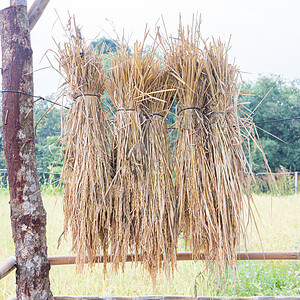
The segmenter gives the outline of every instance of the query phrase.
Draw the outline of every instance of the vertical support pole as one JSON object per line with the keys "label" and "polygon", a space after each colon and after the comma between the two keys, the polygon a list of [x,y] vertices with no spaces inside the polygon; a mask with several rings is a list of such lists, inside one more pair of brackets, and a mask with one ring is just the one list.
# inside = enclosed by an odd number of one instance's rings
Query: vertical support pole
{"label": "vertical support pole", "polygon": [[295,175],[295,195],[299,194],[298,193],[298,172],[296,171],[294,175]]}
{"label": "vertical support pole", "polygon": [[[46,231],[46,212],[43,205],[37,172],[34,131],[33,98],[27,95],[13,92],[3,92],[2,114],[4,151],[6,159],[10,196],[11,222],[17,266],[16,278],[17,288],[17,299],[52,299],[52,294],[50,288],[49,275],[50,265],[47,258]],[[9,91],[17,91],[33,95],[33,77],[32,54],[30,40],[29,25],[26,5],[14,5],[0,11],[0,23],[2,58],[2,89]]]}

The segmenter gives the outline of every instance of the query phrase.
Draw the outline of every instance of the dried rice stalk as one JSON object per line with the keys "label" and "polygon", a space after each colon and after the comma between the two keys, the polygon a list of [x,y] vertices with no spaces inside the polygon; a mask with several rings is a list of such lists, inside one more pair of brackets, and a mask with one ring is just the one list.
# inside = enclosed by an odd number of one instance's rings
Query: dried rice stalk
{"label": "dried rice stalk", "polygon": [[[158,271],[163,267],[169,274],[169,264],[174,268],[176,257],[176,249],[177,235],[175,223],[175,212],[174,181],[170,164],[170,152],[168,144],[165,118],[171,102],[171,96],[174,91],[163,91],[169,88],[170,77],[163,73],[161,64],[155,53],[155,46],[146,50],[144,46],[147,34],[142,44],[136,43],[132,57],[127,53],[126,48],[120,50],[112,60],[110,71],[110,78],[107,90],[117,110],[114,126],[112,164],[115,175],[113,181],[113,208],[111,228],[111,249],[115,267],[118,268],[120,263],[123,267],[127,253],[132,252],[141,256],[142,262],[154,280]],[[142,123],[140,118],[141,110],[146,118]],[[155,115],[150,116],[154,113],[160,113],[163,117]]]}
{"label": "dried rice stalk", "polygon": [[120,49],[116,55],[112,58],[107,91],[117,111],[114,123],[112,154],[111,162],[114,176],[113,181],[113,207],[111,223],[111,237],[110,241],[114,267],[117,269],[120,263],[123,268],[126,260],[126,255],[131,252],[138,254],[141,248],[140,230],[141,226],[141,204],[144,193],[145,184],[144,163],[144,151],[142,137],[142,132],[140,118],[140,108],[138,100],[141,92],[145,91],[147,84],[147,80],[151,75],[149,66],[149,56],[143,57],[143,45],[136,44],[132,58],[127,51],[127,47]]}
{"label": "dried rice stalk", "polygon": [[102,251],[106,259],[108,248],[108,233],[112,208],[109,190],[111,179],[109,152],[108,126],[106,116],[102,107],[101,98],[104,92],[105,82],[104,70],[98,54],[87,47],[82,39],[71,37],[69,42],[59,46],[55,57],[59,63],[59,71],[65,80],[63,93],[73,100],[71,108],[68,113],[63,141],[65,148],[65,155],[63,168],[64,190],[63,201],[64,219],[64,229],[65,235],[70,229],[72,237],[72,249],[77,256],[77,262],[81,268],[87,257],[89,265],[93,264],[96,254]]}
{"label": "dried rice stalk", "polygon": [[213,42],[208,47],[200,38],[200,23],[196,23],[186,31],[180,24],[179,37],[170,41],[169,65],[179,85],[178,100],[181,110],[179,117],[178,140],[176,148],[177,165],[176,169],[177,191],[179,199],[180,222],[185,240],[189,240],[195,259],[203,251],[207,262],[214,267],[216,274],[220,274],[229,266],[234,272],[236,268],[236,252],[240,237],[244,232],[242,217],[242,211],[246,203],[243,194],[244,190],[249,205],[251,198],[249,187],[249,174],[252,170],[243,149],[244,140],[242,129],[243,124],[251,124],[242,120],[238,115],[238,93],[236,85],[239,73],[237,69],[228,63],[228,47],[219,42]]}
{"label": "dried rice stalk", "polygon": [[146,263],[154,281],[158,271],[164,269],[168,277],[173,270],[176,264],[177,236],[178,237],[177,217],[176,210],[177,206],[175,194],[175,179],[170,157],[170,149],[168,141],[167,122],[166,118],[172,103],[175,89],[173,77],[162,67],[153,87],[154,92],[149,95],[149,99],[143,102],[143,113],[146,119],[143,125],[143,131],[145,150],[145,179],[146,187],[144,199],[142,221],[142,255],[143,259]]}

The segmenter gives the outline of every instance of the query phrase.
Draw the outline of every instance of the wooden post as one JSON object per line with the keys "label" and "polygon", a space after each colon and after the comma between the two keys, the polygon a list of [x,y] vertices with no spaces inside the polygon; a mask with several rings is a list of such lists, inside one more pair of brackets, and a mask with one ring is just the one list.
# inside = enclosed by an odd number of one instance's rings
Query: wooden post
{"label": "wooden post", "polygon": [[298,172],[296,171],[294,175],[295,175],[295,195],[299,194],[298,193]]}
{"label": "wooden post", "polygon": [[[31,31],[34,27],[43,13],[50,0],[35,0],[31,7],[30,8],[28,13],[29,25],[29,30]],[[11,6],[20,5],[27,6],[27,0],[10,0],[10,4]]]}
{"label": "wooden post", "polygon": [[35,0],[30,9],[28,13],[29,23],[29,30],[31,31],[41,16],[43,12],[48,4],[50,0]]}
{"label": "wooden post", "polygon": [[[49,276],[50,264],[47,258],[46,233],[46,213],[42,202],[37,171],[35,147],[33,109],[33,98],[25,94],[33,95],[33,79],[32,52],[30,42],[29,25],[26,5],[14,5],[0,11],[0,24],[2,55],[2,89],[9,91],[18,91],[26,94],[11,92],[3,92],[3,103],[2,114],[4,151],[6,159],[10,196],[11,221],[17,267],[16,277],[17,289],[17,299],[52,299],[50,288]],[[24,0],[20,0],[24,4]]]}

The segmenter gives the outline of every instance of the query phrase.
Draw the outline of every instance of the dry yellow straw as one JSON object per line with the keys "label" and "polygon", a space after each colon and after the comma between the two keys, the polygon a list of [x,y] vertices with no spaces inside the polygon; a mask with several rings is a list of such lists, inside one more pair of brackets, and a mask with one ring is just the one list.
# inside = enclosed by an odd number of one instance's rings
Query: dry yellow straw
{"label": "dry yellow straw", "polygon": [[[238,117],[238,102],[237,79],[239,74],[237,69],[228,63],[228,47],[219,42],[214,42],[210,45],[206,45],[202,40],[200,34],[200,23],[196,21],[192,26],[185,29],[180,25],[178,38],[169,40],[169,65],[178,83],[179,88],[177,100],[181,109],[179,117],[178,140],[176,147],[176,157],[177,161],[176,172],[177,193],[179,198],[180,221],[184,237],[191,245],[194,259],[203,252],[209,265],[214,267],[216,274],[221,274],[228,266],[235,272],[236,266],[236,252],[240,237],[244,232],[242,213],[244,206],[250,202],[249,179],[252,170],[244,152],[244,141],[241,124],[247,124]],[[246,194],[247,203],[243,195],[243,190]]]}
{"label": "dry yellow straw", "polygon": [[162,65],[153,87],[154,92],[143,103],[142,109],[145,119],[142,129],[143,131],[145,150],[145,182],[146,186],[143,206],[142,227],[142,254],[154,281],[158,271],[164,269],[168,277],[174,269],[176,264],[176,257],[178,230],[177,214],[176,213],[177,204],[175,194],[175,173],[171,164],[170,149],[168,141],[167,122],[166,118],[173,101],[173,97],[176,91],[174,79]]}
{"label": "dry yellow straw", "polygon": [[[97,253],[103,252],[105,263],[109,252],[115,270],[125,265],[127,254],[131,253],[138,254],[142,259],[142,263],[154,280],[161,269],[168,275],[172,273],[176,264],[177,237],[181,232],[191,246],[195,260],[203,252],[208,263],[218,275],[229,267],[236,271],[236,249],[245,231],[242,215],[244,208],[248,208],[251,215],[251,201],[250,186],[252,170],[245,154],[249,138],[259,145],[251,117],[242,111],[242,105],[238,103],[237,80],[239,76],[238,69],[228,63],[228,46],[214,40],[209,44],[202,41],[200,33],[200,25],[198,21],[186,29],[180,24],[178,37],[163,44],[163,49],[167,50],[164,65],[158,57],[156,51],[157,35],[151,48],[145,46],[147,35],[142,43],[136,43],[132,55],[128,53],[126,45],[110,58],[109,79],[105,82],[104,70],[98,54],[89,49],[78,36],[70,38],[70,42],[58,47],[56,56],[60,66],[59,70],[65,80],[63,92],[73,100],[65,126],[64,144],[65,148],[65,158],[63,167],[65,231],[71,231],[74,251],[77,255],[77,262],[81,267],[87,258],[91,266]],[[175,95],[180,108],[176,149],[175,166],[171,164],[166,118]],[[101,101],[105,86],[117,112],[111,133]],[[110,146],[110,132],[112,136],[112,146]]]}
{"label": "dry yellow straw", "polygon": [[63,144],[65,148],[65,155],[63,169],[64,190],[63,201],[63,207],[65,219],[64,224],[65,235],[70,230],[72,237],[72,249],[77,256],[77,263],[81,266],[87,260],[92,265],[96,255],[101,251],[106,258],[108,247],[108,233],[112,208],[109,190],[111,178],[109,155],[108,125],[101,101],[101,97],[104,91],[105,83],[104,70],[98,55],[85,45],[84,41],[77,37],[71,37],[69,42],[59,46],[55,57],[59,63],[59,71],[64,78],[63,93],[72,99],[72,105],[69,111],[64,129]]}
{"label": "dry yellow straw", "polygon": [[142,51],[138,52],[137,45],[132,58],[127,51],[127,47],[120,49],[116,55],[112,58],[110,70],[110,75],[107,88],[108,93],[117,111],[114,122],[113,135],[112,157],[111,160],[113,172],[113,207],[111,223],[111,236],[110,243],[114,266],[117,269],[120,263],[123,268],[126,260],[126,255],[131,252],[138,254],[140,249],[140,241],[141,211],[140,204],[144,193],[145,181],[143,166],[144,166],[144,152],[142,140],[142,132],[139,114],[139,104],[137,99],[143,89],[143,78],[141,72],[143,68],[147,68],[147,61],[141,64]]}
{"label": "dry yellow straw", "polygon": [[112,60],[111,64],[109,81],[107,89],[117,111],[114,126],[112,161],[113,170],[115,175],[113,181],[113,208],[111,232],[111,248],[115,266],[118,267],[120,262],[123,267],[128,252],[138,253],[142,258],[142,262],[154,280],[157,273],[163,267],[169,274],[170,264],[173,270],[176,259],[176,249],[177,235],[175,223],[175,211],[176,207],[174,189],[174,180],[170,163],[170,152],[167,137],[167,131],[165,119],[171,104],[171,95],[175,92],[169,84],[173,78],[164,71],[155,51],[155,46],[146,49],[145,44],[147,32],[143,43],[135,43],[132,58],[125,49],[121,49]]}

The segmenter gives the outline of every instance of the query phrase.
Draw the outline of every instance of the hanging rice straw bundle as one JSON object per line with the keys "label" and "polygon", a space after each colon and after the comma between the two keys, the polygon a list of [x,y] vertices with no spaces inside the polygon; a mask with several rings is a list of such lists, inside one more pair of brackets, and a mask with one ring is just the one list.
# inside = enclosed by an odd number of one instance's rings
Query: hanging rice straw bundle
{"label": "hanging rice straw bundle", "polygon": [[111,229],[111,251],[114,265],[117,270],[120,263],[124,267],[126,256],[130,251],[136,254],[143,251],[141,231],[142,221],[143,205],[145,190],[145,179],[144,164],[145,152],[142,135],[142,130],[140,116],[140,106],[151,89],[154,76],[152,66],[155,53],[151,51],[145,52],[144,45],[145,40],[142,44],[136,43],[132,58],[127,51],[127,47],[121,48],[112,59],[111,63],[109,80],[107,88],[108,93],[117,111],[115,117],[113,135],[112,160],[111,162],[114,175],[113,182],[113,207]]}
{"label": "hanging rice straw bundle", "polygon": [[73,245],[72,249],[77,254],[77,262],[81,268],[87,257],[89,265],[94,262],[96,254],[103,251],[106,262],[108,242],[108,229],[110,224],[111,204],[109,189],[111,181],[109,154],[108,126],[106,116],[101,101],[105,86],[104,70],[98,54],[86,46],[83,40],[79,38],[76,33],[76,37],[71,37],[68,43],[58,46],[56,57],[59,63],[59,71],[65,80],[63,93],[72,99],[72,105],[68,113],[63,140],[65,151],[63,170],[64,189],[63,202],[65,235],[70,230],[72,237]]}
{"label": "hanging rice straw bundle", "polygon": [[179,85],[178,100],[181,109],[179,117],[178,138],[176,149],[177,164],[176,169],[177,191],[179,199],[180,221],[184,237],[189,240],[195,260],[203,251],[208,264],[214,267],[216,274],[221,274],[229,266],[234,272],[236,268],[236,251],[240,239],[240,235],[244,233],[242,217],[242,210],[246,202],[242,195],[245,190],[247,199],[251,202],[251,196],[249,190],[249,179],[251,168],[247,161],[243,146],[242,124],[248,124],[240,119],[238,115],[238,95],[237,86],[238,70],[228,63],[228,47],[219,42],[207,46],[202,42],[200,34],[200,23],[196,23],[185,31],[181,24],[178,39],[172,39],[170,43],[170,61],[169,65]]}
{"label": "hanging rice straw bundle", "polygon": [[175,182],[170,157],[170,149],[168,141],[167,122],[166,118],[173,101],[175,90],[175,80],[162,66],[153,87],[153,93],[149,94],[149,98],[143,102],[142,109],[144,115],[146,119],[143,125],[143,131],[145,150],[145,181],[146,185],[145,198],[143,206],[142,225],[142,254],[154,281],[158,270],[164,269],[168,276],[173,272],[176,262],[177,236],[178,238],[176,212]]}

